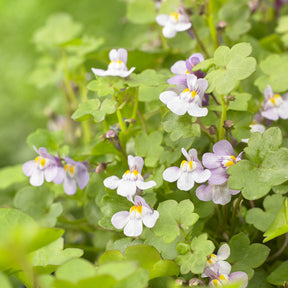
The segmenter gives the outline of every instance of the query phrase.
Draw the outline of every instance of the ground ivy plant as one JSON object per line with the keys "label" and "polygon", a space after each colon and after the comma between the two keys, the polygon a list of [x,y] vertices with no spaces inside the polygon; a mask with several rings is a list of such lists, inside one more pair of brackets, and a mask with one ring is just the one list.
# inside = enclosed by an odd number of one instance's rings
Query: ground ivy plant
{"label": "ground ivy plant", "polygon": [[39,53],[39,60],[29,78],[39,89],[51,89],[51,104],[47,109],[47,129],[40,128],[26,137],[35,158],[0,170],[0,288],[24,287],[33,288],[134,287],[249,287],[288,287],[288,137],[287,11],[286,1],[210,0],[124,1],[126,12],[118,19],[120,27],[127,29],[127,37],[121,40],[116,31],[106,31],[105,37],[96,37],[85,32],[85,27],[66,13],[52,14],[44,25],[35,31],[33,41]]}

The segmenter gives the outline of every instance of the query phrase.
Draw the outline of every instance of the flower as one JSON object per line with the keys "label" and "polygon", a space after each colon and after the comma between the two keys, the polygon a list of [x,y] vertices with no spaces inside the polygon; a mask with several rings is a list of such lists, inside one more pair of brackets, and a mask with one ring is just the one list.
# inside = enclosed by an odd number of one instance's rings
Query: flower
{"label": "flower", "polygon": [[208,185],[203,184],[196,189],[196,195],[200,200],[205,201],[211,201],[211,200],[216,204],[225,205],[231,201],[231,196],[237,194],[241,191],[239,190],[233,190],[228,187],[228,183],[227,181],[224,183],[220,185],[214,185],[210,183],[209,184],[209,179],[208,181]]}
{"label": "flower", "polygon": [[142,222],[147,228],[152,228],[155,224],[159,216],[159,212],[151,208],[145,201],[142,197],[136,195],[134,201],[130,201],[134,204],[130,209],[130,211],[121,211],[113,215],[111,221],[113,226],[118,229],[122,229],[124,226],[124,233],[126,236],[135,237],[141,235],[143,228]]}
{"label": "flower", "polygon": [[230,273],[230,271],[227,273],[221,273],[219,270],[219,265],[215,264],[214,270],[207,267],[205,269],[205,273],[210,279],[209,286],[212,287],[222,287],[229,283],[238,283],[242,285],[240,286],[238,287],[240,288],[246,288],[248,284],[248,275],[244,272],[239,271],[237,272]]}
{"label": "flower", "polygon": [[[263,124],[260,123],[261,119],[262,118],[260,114],[256,114],[254,117],[254,118],[253,122],[249,125],[250,129],[251,134],[252,133],[259,132],[262,134],[265,132],[266,128]],[[246,139],[241,139],[241,142],[246,143],[248,143],[249,138],[244,138]]]}
{"label": "flower", "polygon": [[200,70],[193,72],[192,73],[192,68],[200,62],[204,61],[204,56],[200,53],[193,53],[189,58],[184,61],[182,60],[178,61],[172,65],[171,69],[171,73],[178,74],[167,80],[168,84],[185,85],[187,84],[187,75],[189,74],[193,74],[198,78],[204,78],[205,74],[205,73]]}
{"label": "flower", "polygon": [[43,183],[45,178],[46,182],[52,182],[57,175],[59,171],[60,161],[56,158],[52,156],[48,153],[46,148],[42,147],[40,147],[38,151],[35,146],[33,146],[34,150],[40,155],[33,160],[31,160],[25,163],[24,164],[22,168],[23,168],[23,172],[26,176],[30,177],[30,184],[34,186],[41,186]]}
{"label": "flower", "polygon": [[159,25],[164,26],[162,30],[164,37],[168,38],[172,38],[176,36],[177,32],[184,31],[190,29],[192,25],[188,17],[185,13],[183,9],[179,8],[177,12],[173,12],[169,15],[165,14],[161,14],[156,17],[156,21]]}
{"label": "flower", "polygon": [[187,111],[189,115],[196,117],[202,117],[208,115],[208,110],[206,107],[202,108],[202,100],[205,92],[208,86],[208,83],[206,79],[198,79],[195,75],[191,74],[187,74],[187,88],[184,86],[179,86],[173,91],[172,89],[161,93],[160,95],[160,99],[171,111],[177,115],[184,115]]}
{"label": "flower", "polygon": [[128,71],[126,64],[127,64],[127,60],[128,54],[126,49],[121,48],[117,50],[116,49],[112,49],[109,53],[110,62],[107,70],[99,69],[92,68],[92,71],[95,75],[100,76],[115,76],[126,77],[130,75],[135,69],[135,67],[133,67]]}
{"label": "flower", "polygon": [[77,185],[78,185],[80,189],[84,189],[87,184],[88,184],[89,180],[89,173],[87,168],[82,162],[78,162],[64,156],[64,159],[66,163],[62,168],[61,171],[53,181],[55,182],[53,183],[59,184],[63,183],[64,190],[66,194],[71,195],[75,194],[77,190]]}
{"label": "flower", "polygon": [[243,152],[239,154],[236,159],[232,145],[226,140],[222,140],[213,145],[213,153],[204,153],[202,161],[203,161],[203,165],[211,171],[211,176],[209,179],[209,183],[215,185],[222,185],[228,180],[229,176],[226,170],[230,167],[238,162],[241,158]]}
{"label": "flower", "polygon": [[[221,274],[229,274],[229,273],[231,270],[231,266],[227,261],[223,261],[226,260],[230,255],[230,248],[228,244],[227,243],[223,243],[225,244],[221,245],[216,255],[214,254],[210,254],[206,263],[206,267],[211,270],[212,269],[213,271],[217,269],[217,271]],[[205,277],[209,277],[209,276],[205,274],[205,272],[200,276]]]}
{"label": "flower", "polygon": [[170,167],[163,171],[163,179],[169,182],[173,182],[177,181],[177,188],[181,190],[187,191],[193,188],[194,182],[199,183],[203,183],[209,179],[211,173],[208,169],[204,170],[201,163],[197,157],[197,152],[195,149],[191,149],[188,153],[183,147],[182,152],[188,161],[184,160],[181,163],[180,168],[176,167]]}
{"label": "flower", "polygon": [[144,162],[142,158],[138,156],[132,157],[134,156],[128,155],[128,161],[129,169],[123,175],[121,180],[116,176],[110,176],[104,180],[104,186],[112,190],[117,188],[117,194],[130,198],[136,193],[137,189],[144,190],[149,189],[156,185],[156,182],[152,180],[145,183],[141,173],[143,168]]}
{"label": "flower", "polygon": [[277,121],[279,118],[284,119],[288,119],[288,93],[285,93],[282,97],[278,94],[274,94],[270,85],[267,85],[267,87],[264,91],[264,97],[263,110],[260,112],[263,117],[268,119],[270,120]]}

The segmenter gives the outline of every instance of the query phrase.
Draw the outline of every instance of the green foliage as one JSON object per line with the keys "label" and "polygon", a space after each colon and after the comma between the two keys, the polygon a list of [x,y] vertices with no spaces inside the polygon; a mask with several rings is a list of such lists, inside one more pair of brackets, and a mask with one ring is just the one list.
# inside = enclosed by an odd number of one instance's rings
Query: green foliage
{"label": "green foliage", "polygon": [[[256,60],[252,57],[248,57],[252,51],[252,46],[248,43],[238,43],[230,49],[226,46],[222,46],[217,49],[214,54],[213,62],[216,67],[216,69],[209,71],[205,78],[209,81],[209,86],[207,92],[215,92],[218,94],[226,95],[232,91],[238,84],[238,81],[245,79],[251,75],[256,69]],[[200,66],[195,66],[199,69]]]}
{"label": "green foliage", "polygon": [[288,16],[284,15],[285,16],[280,17],[278,23],[278,24],[275,31],[280,34],[281,34],[281,38],[286,48],[288,45]]}
{"label": "green foliage", "polygon": [[22,174],[22,165],[16,165],[14,166],[10,166],[0,169],[0,189],[5,189],[9,187],[10,185],[23,182],[27,179],[26,178],[24,174]]}
{"label": "green foliage", "polygon": [[144,1],[146,0],[141,0],[139,1],[132,1],[128,3],[127,10],[127,17],[132,23],[139,24],[153,23],[155,21],[156,13],[155,9],[155,5],[152,0]]}
{"label": "green foliage", "polygon": [[277,285],[281,285],[285,282],[283,281],[288,281],[288,261],[284,261],[286,262],[283,262],[274,270],[272,272],[267,278],[267,281],[272,284]]}
{"label": "green foliage", "polygon": [[232,237],[229,244],[231,251],[230,257],[228,259],[229,262],[233,264],[232,271],[245,271],[250,279],[254,273],[254,269],[258,267],[264,263],[269,254],[270,250],[267,246],[258,243],[254,243],[250,245],[250,241],[247,235],[241,233]]}
{"label": "green foliage", "polygon": [[168,200],[161,203],[160,204],[157,209],[160,215],[158,220],[157,220],[156,224],[152,230],[158,237],[162,237],[165,243],[169,243],[173,242],[180,233],[181,230],[187,231],[190,227],[196,223],[199,217],[196,213],[193,213],[194,209],[194,205],[189,199],[182,201],[178,204],[175,200]]}

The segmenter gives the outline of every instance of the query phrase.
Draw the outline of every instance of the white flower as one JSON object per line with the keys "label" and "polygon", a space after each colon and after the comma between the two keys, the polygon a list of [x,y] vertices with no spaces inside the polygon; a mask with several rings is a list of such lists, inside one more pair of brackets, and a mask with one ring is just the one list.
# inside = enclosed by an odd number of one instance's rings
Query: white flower
{"label": "white flower", "polygon": [[135,201],[131,201],[134,205],[130,209],[130,211],[121,211],[113,215],[111,221],[113,226],[118,229],[122,229],[124,226],[124,232],[125,236],[136,237],[142,234],[143,228],[143,223],[147,228],[152,228],[155,224],[159,216],[159,212],[153,209],[147,204],[143,198],[137,195],[135,197]]}
{"label": "white flower", "polygon": [[92,71],[95,75],[100,76],[115,76],[126,77],[130,75],[135,69],[135,67],[132,67],[128,72],[127,65],[126,67],[127,62],[128,54],[126,49],[121,48],[117,50],[116,49],[112,49],[109,53],[110,62],[107,70],[99,69],[92,68]]}
{"label": "white flower", "polygon": [[156,18],[156,21],[159,25],[164,26],[162,32],[165,38],[172,38],[176,36],[177,32],[184,31],[190,29],[192,25],[188,17],[184,12],[179,10],[179,12],[173,12],[169,15],[165,14],[158,15]]}
{"label": "white flower", "polygon": [[141,173],[143,168],[144,162],[142,158],[138,156],[132,157],[134,156],[128,155],[128,161],[129,169],[123,175],[121,180],[116,176],[107,177],[104,181],[104,186],[112,190],[117,188],[117,194],[130,198],[136,193],[137,189],[144,190],[149,189],[156,185],[156,182],[152,180],[145,183]]}

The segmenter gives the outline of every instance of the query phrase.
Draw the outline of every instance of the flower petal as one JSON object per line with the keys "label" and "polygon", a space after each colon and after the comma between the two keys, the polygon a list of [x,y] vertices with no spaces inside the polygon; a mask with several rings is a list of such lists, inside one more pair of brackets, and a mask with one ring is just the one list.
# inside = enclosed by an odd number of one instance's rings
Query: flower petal
{"label": "flower petal", "polygon": [[279,115],[278,114],[277,109],[273,108],[271,108],[264,111],[261,111],[261,114],[263,117],[273,121],[277,121],[279,119]]}
{"label": "flower petal", "polygon": [[192,24],[190,23],[177,23],[175,26],[176,31],[181,31],[179,32],[184,31],[185,31],[191,28]]}
{"label": "flower petal", "polygon": [[196,103],[194,103],[194,101],[190,103],[189,104],[188,108],[187,111],[188,109],[188,113],[190,116],[197,117],[203,117],[207,115],[208,113],[208,109],[205,107],[201,107]]}
{"label": "flower petal", "polygon": [[212,170],[211,171],[211,175],[209,179],[209,183],[213,184],[214,185],[220,185],[226,182],[229,177],[229,176],[226,171],[225,168],[220,167]]}
{"label": "flower petal", "polygon": [[147,182],[142,181],[138,180],[136,181],[136,185],[139,189],[144,190],[149,189],[155,186],[156,186],[156,182],[152,180]]}
{"label": "flower petal", "polygon": [[93,68],[91,69],[94,74],[98,76],[107,76],[107,71],[102,69],[99,69]]}
{"label": "flower petal", "polygon": [[129,218],[129,212],[127,211],[120,211],[112,216],[111,221],[112,225],[116,228],[118,229],[122,229],[128,222]]}
{"label": "flower petal", "polygon": [[128,155],[128,164],[130,171],[136,170],[141,174],[143,168],[144,162],[143,158],[142,158],[138,156],[133,157],[132,155]]}
{"label": "flower petal", "polygon": [[204,184],[200,186],[196,189],[196,195],[198,198],[199,199],[203,201],[208,201],[212,200],[212,193],[211,188],[213,188],[209,185],[206,185]]}
{"label": "flower petal", "polygon": [[35,160],[31,160],[29,161],[24,163],[22,167],[22,168],[24,175],[28,176],[29,178],[33,173],[35,168],[36,169],[37,169],[35,164]]}
{"label": "flower petal", "polygon": [[53,165],[54,166],[51,166],[47,167],[44,171],[44,175],[47,182],[51,182],[57,175],[58,171],[58,167]]}
{"label": "flower petal", "polygon": [[224,155],[235,155],[232,145],[226,140],[222,140],[213,145],[213,151],[215,154],[223,156]]}
{"label": "flower petal", "polygon": [[[187,78],[186,74],[184,75],[176,75],[172,77],[167,80],[167,83],[173,85],[173,84],[178,85],[184,85],[186,88],[187,83]],[[181,89],[183,90],[179,92],[181,93],[185,88],[183,89]]]}
{"label": "flower petal", "polygon": [[186,62],[182,60],[175,62],[171,67],[171,69],[170,69],[172,73],[176,74],[180,74],[185,75],[187,69],[186,66]]}
{"label": "flower petal", "polygon": [[104,186],[112,190],[116,189],[120,184],[122,180],[121,180],[116,176],[111,176],[107,178],[106,178],[103,183],[104,183]]}
{"label": "flower petal", "polygon": [[214,154],[215,153],[208,153],[210,152],[203,154],[202,161],[204,166],[209,169],[215,169],[221,167],[221,165],[220,161],[219,156]]}
{"label": "flower petal", "polygon": [[175,182],[180,177],[181,173],[181,169],[178,167],[171,167],[167,168],[167,169],[163,171],[163,179],[166,181],[171,182]]}
{"label": "flower petal", "polygon": [[166,92],[162,92],[159,97],[160,101],[161,101],[165,104],[167,104],[169,102],[176,100],[178,96],[176,93],[177,92],[171,91],[164,91]]}
{"label": "flower petal", "polygon": [[127,64],[128,53],[126,49],[122,48],[119,48],[121,49],[118,49],[118,60],[122,61],[123,63]]}
{"label": "flower petal", "polygon": [[227,184],[223,185],[213,185],[212,188],[212,199],[215,204],[225,205],[231,201],[231,195],[227,186]]}
{"label": "flower petal", "polygon": [[63,186],[64,190],[67,195],[74,195],[76,193],[77,189],[76,180],[72,178],[71,178],[68,176],[67,175],[64,179],[64,183]]}
{"label": "flower petal", "polygon": [[152,212],[154,213],[143,215],[142,221],[143,219],[143,223],[146,227],[151,228],[154,226],[159,216],[159,212],[155,210]]}
{"label": "flower petal", "polygon": [[132,219],[130,218],[124,229],[124,234],[127,236],[133,237],[137,237],[137,236],[141,235],[142,231],[143,231],[143,227],[142,220],[140,219]]}
{"label": "flower petal", "polygon": [[78,163],[75,177],[76,179],[76,181],[80,189],[84,189],[84,187],[88,184],[89,180],[89,173],[86,167],[82,163]]}
{"label": "flower petal", "polygon": [[174,113],[179,116],[184,115],[187,111],[187,103],[183,102],[181,99],[177,98],[176,99],[167,103],[167,107]]}
{"label": "flower petal", "polygon": [[219,260],[221,261],[217,261],[217,263],[219,266],[219,274],[229,274],[231,270],[231,266],[230,263],[226,262],[227,261],[223,261]]}
{"label": "flower petal", "polygon": [[37,168],[35,170],[34,168],[33,174],[31,176],[30,180],[30,184],[34,186],[41,186],[43,184],[44,180],[44,172]]}
{"label": "flower petal", "polygon": [[133,181],[128,181],[122,180],[124,181],[121,181],[119,186],[117,190],[117,194],[122,196],[126,197],[130,195],[132,196],[135,195],[136,191],[136,183]]}
{"label": "flower petal", "polygon": [[64,180],[65,174],[65,172],[64,167],[58,167],[58,169],[57,174],[55,178],[53,178],[53,182],[56,184],[62,184]]}
{"label": "flower petal", "polygon": [[[226,243],[222,245],[221,245],[217,253],[217,258],[218,256],[219,260],[226,260],[230,255],[230,248],[228,244]],[[231,271],[227,272],[224,274],[229,274],[230,272]]]}
{"label": "flower petal", "polygon": [[169,15],[165,14],[161,14],[156,17],[156,21],[159,25],[164,26],[169,22]]}
{"label": "flower petal", "polygon": [[176,36],[177,32],[177,30],[176,30],[174,25],[170,25],[169,23],[163,27],[162,32],[164,37],[168,38],[172,38]]}
{"label": "flower petal", "polygon": [[194,181],[192,176],[191,178],[191,174],[187,172],[183,172],[180,176],[178,180],[177,181],[177,187],[179,190],[188,191],[193,188],[194,184]]}
{"label": "flower petal", "polygon": [[193,176],[193,180],[197,183],[203,183],[205,182],[210,178],[211,174],[210,170],[206,169],[204,170],[198,169],[200,170],[197,170],[196,169],[192,171],[191,174]]}
{"label": "flower petal", "polygon": [[240,271],[238,272],[234,272],[230,274],[229,275],[229,281],[239,281],[243,283],[240,287],[241,288],[246,288],[248,284],[248,277],[246,273],[244,272],[240,272]]}

